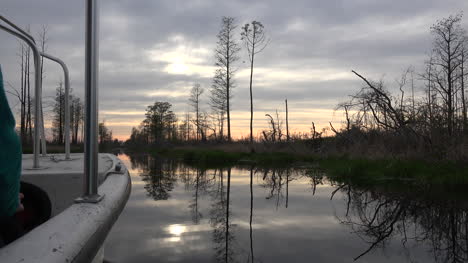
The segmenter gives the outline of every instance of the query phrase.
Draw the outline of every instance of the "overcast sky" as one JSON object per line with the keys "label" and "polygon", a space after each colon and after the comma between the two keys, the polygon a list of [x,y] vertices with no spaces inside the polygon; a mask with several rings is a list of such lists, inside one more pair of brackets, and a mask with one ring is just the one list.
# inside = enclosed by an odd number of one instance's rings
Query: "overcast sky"
{"label": "overcast sky", "polygon": [[[384,78],[390,87],[406,67],[413,65],[419,72],[431,48],[430,26],[437,20],[468,9],[468,0],[332,0],[328,1],[310,0],[231,1],[215,0],[100,0],[100,120],[104,120],[117,137],[124,139],[129,136],[131,128],[138,125],[144,117],[145,107],[157,101],[172,102],[175,112],[182,113],[188,109],[187,101],[190,88],[196,81],[209,90],[214,70],[214,49],[222,15],[237,18],[240,41],[240,26],[253,20],[262,21],[271,40],[267,48],[257,56],[254,78],[255,127],[259,130],[266,126],[265,113],[284,112],[284,99],[288,99],[290,111],[290,127],[294,132],[309,130],[312,121],[322,127],[330,121],[338,124],[343,116],[333,112],[334,107],[363,85],[349,70],[353,69],[372,79]],[[35,37],[43,24],[48,27],[48,53],[63,59],[69,65],[73,94],[83,96],[84,62],[84,0],[0,0],[0,13],[22,27],[30,26]],[[236,77],[237,85],[232,103],[232,128],[237,137],[248,135],[249,116],[248,67],[246,52],[242,49]],[[20,79],[18,51],[19,42],[8,34],[0,32],[0,60],[5,80],[18,88]],[[62,75],[58,66],[49,62],[45,64],[44,96],[49,102]],[[17,100],[10,96],[10,105],[18,110]],[[463,26],[468,30],[468,18],[463,18]]]}

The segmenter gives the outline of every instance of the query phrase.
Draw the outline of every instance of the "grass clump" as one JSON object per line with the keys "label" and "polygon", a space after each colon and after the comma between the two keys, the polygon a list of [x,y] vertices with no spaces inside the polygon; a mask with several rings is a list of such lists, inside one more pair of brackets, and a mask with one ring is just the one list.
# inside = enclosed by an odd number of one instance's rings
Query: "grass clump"
{"label": "grass clump", "polygon": [[376,159],[354,158],[346,156],[337,157],[333,156],[321,157],[310,154],[295,154],[288,152],[258,152],[236,151],[226,151],[217,149],[189,148],[160,148],[151,150],[152,154],[170,158],[178,159],[192,166],[208,168],[223,167],[238,165],[253,165],[263,167],[287,167],[298,166],[302,164],[318,164],[327,176],[368,186],[390,184],[411,186],[427,184],[436,185],[459,186],[468,185],[468,168],[465,163],[453,161],[446,161],[432,162],[420,160],[390,159]]}
{"label": "grass clump", "polygon": [[320,167],[324,169],[329,176],[340,177],[355,181],[374,183],[378,181],[389,183],[396,182],[400,184],[403,180],[408,184],[435,184],[458,185],[464,185],[468,184],[468,170],[465,165],[451,161],[433,163],[419,160],[411,160],[383,159],[379,160],[359,159],[333,158],[319,160]]}
{"label": "grass clump", "polygon": [[271,153],[264,152],[260,153],[252,152],[229,152],[213,149],[156,149],[151,151],[152,154],[159,155],[172,158],[179,159],[190,165],[197,166],[208,167],[229,166],[241,164],[247,164],[276,167],[280,167],[289,166],[298,161],[312,161],[312,157],[298,156],[282,152],[269,152]]}

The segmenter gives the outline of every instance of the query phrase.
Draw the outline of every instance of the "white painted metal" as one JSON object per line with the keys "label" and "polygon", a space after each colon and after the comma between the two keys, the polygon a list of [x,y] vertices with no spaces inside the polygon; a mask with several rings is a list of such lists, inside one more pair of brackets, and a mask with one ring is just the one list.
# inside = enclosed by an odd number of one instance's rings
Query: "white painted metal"
{"label": "white painted metal", "polygon": [[58,63],[62,68],[64,73],[65,91],[65,135],[64,133],[65,141],[65,158],[66,160],[70,160],[70,105],[69,101],[70,97],[70,87],[69,72],[67,67],[65,63],[61,60],[60,59],[45,53],[41,53],[42,56]]}
{"label": "white painted metal", "polygon": [[[40,108],[39,106],[40,114],[40,130],[39,139],[34,137],[34,141],[40,140],[40,142],[42,152],[42,156],[47,156],[46,140],[45,135],[45,131],[43,115],[42,102],[42,95],[40,98]],[[30,40],[36,45],[36,43],[34,39],[30,34],[26,32],[9,20],[2,16],[0,16],[0,20],[4,21],[6,23],[24,36],[28,38]],[[42,85],[42,79],[41,81],[41,87]],[[40,168],[38,167],[32,167],[35,168]],[[41,93],[42,91],[42,86],[41,88]],[[42,70],[38,71],[41,72]],[[37,127],[36,124],[35,127]],[[36,150],[39,151],[39,149]]]}
{"label": "white painted metal", "polygon": [[84,196],[77,202],[99,202],[102,198],[98,193],[98,182],[97,178],[98,164],[97,160],[98,154],[98,82],[99,60],[99,25],[98,27],[99,19],[98,0],[86,0],[86,19],[85,28],[86,32],[85,41],[85,147]]}
{"label": "white painted metal", "polygon": [[[27,43],[30,47],[32,49],[35,72],[35,94],[34,117],[34,142],[33,146],[34,158],[33,168],[40,168],[39,157],[41,128],[41,116],[42,110],[41,112],[42,82],[40,74],[41,70],[40,57],[40,52],[31,36],[27,34],[23,34],[23,30],[19,29],[20,32],[17,32],[5,26],[0,24],[0,29],[1,29],[21,39]],[[11,25],[12,23],[5,19],[4,17],[0,16],[0,19],[6,22]],[[18,27],[12,26],[13,27],[18,30]]]}
{"label": "white painted metal", "polygon": [[[38,262],[59,263],[68,262],[72,263],[81,262],[89,263],[102,256],[99,251],[103,246],[105,238],[125,206],[131,191],[131,180],[127,169],[124,165],[120,171],[116,171],[115,167],[120,161],[114,156],[108,154],[103,156],[113,161],[111,167],[103,176],[103,181],[99,188],[99,192],[106,196],[99,204],[81,203],[73,204],[46,222],[12,243],[0,249],[1,262]],[[51,170],[49,182],[52,182],[66,171],[57,168],[57,175]],[[43,177],[47,176],[45,170],[31,171],[38,176]],[[63,165],[68,165],[75,161],[70,161]],[[55,197],[48,193],[51,198]]]}
{"label": "white painted metal", "polygon": [[[75,199],[83,194],[83,175],[84,153],[71,153],[71,160],[66,160],[64,154],[50,154],[50,158],[41,158],[41,166],[48,168],[40,169],[29,169],[33,161],[33,154],[23,154],[23,168],[21,178],[22,181],[32,184],[44,190],[49,196],[52,204],[52,217],[61,212],[73,204]],[[108,154],[99,154],[99,158],[98,183],[101,184],[105,179],[106,174],[110,171],[116,170],[113,167],[114,163],[120,162],[115,156]]]}

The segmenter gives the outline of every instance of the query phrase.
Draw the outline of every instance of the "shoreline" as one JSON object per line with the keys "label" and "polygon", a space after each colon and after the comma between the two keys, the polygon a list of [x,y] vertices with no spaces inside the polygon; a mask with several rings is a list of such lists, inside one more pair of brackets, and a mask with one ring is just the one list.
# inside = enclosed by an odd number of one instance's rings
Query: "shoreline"
{"label": "shoreline", "polygon": [[[414,159],[390,158],[379,158],[373,159],[364,157],[358,158],[344,155],[340,156],[335,155],[305,154],[278,151],[268,152],[251,152],[232,149],[228,151],[206,147],[182,147],[177,147],[148,148],[143,151],[139,148],[137,153],[145,153],[166,158],[181,160],[189,165],[206,168],[211,168],[240,165],[249,166],[279,168],[305,166],[321,170],[331,177],[336,177],[345,180],[359,181],[360,183],[376,185],[383,184],[393,181],[404,182],[408,185],[428,184],[433,185],[443,185],[452,187],[468,185],[468,164],[460,161],[430,161]],[[127,153],[132,154],[132,149],[126,149]]]}

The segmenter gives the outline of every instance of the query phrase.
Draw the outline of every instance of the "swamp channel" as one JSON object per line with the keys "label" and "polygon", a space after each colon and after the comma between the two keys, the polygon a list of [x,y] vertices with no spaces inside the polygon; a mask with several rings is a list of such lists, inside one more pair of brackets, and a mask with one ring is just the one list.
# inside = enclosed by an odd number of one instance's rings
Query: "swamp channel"
{"label": "swamp channel", "polygon": [[[107,238],[105,248],[106,260],[113,262],[439,262],[468,262],[468,193],[452,193],[448,194],[428,186],[400,190],[379,185],[362,184],[328,176],[324,171],[312,165],[279,168],[257,167],[253,165],[244,165],[231,167],[203,168],[187,164],[180,160],[145,154],[124,154],[119,156],[130,170],[132,182],[132,192],[126,207]],[[405,181],[390,183],[405,185]]]}

